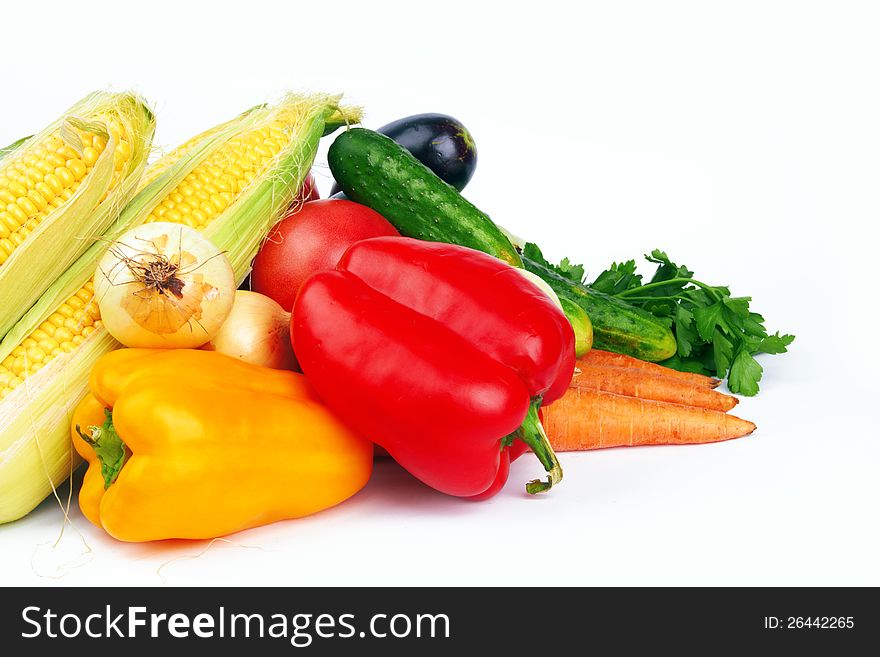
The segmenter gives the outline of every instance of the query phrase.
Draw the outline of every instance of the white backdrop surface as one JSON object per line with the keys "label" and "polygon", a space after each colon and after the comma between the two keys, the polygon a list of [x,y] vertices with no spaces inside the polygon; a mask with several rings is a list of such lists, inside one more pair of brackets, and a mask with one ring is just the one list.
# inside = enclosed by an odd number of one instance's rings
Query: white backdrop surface
{"label": "white backdrop surface", "polygon": [[[538,240],[554,260],[568,254],[595,275],[609,263],[661,248],[710,283],[729,284],[736,295],[750,295],[771,329],[798,334],[790,354],[764,358],[762,392],[736,409],[760,427],[750,438],[709,446],[624,449],[564,455],[565,483],[541,499],[526,499],[520,485],[539,470],[528,457],[517,462],[503,494],[484,504],[467,503],[433,493],[391,463],[380,464],[369,486],[349,502],[319,515],[245,532],[216,542],[123,545],[94,528],[73,508],[63,537],[56,543],[64,516],[51,500],[25,519],[0,528],[0,584],[240,585],[665,584],[880,584],[880,490],[876,392],[878,314],[875,283],[880,169],[879,15],[870,2],[615,3],[546,2],[168,2],[17,3],[6,8],[0,45],[0,144],[37,130],[86,93],[96,88],[135,89],[151,100],[158,114],[157,144],[166,147],[288,89],[340,91],[366,109],[368,128],[420,111],[454,114],[471,129],[479,149],[479,167],[465,195],[515,233]],[[329,190],[325,142],[315,167],[321,191]]]}

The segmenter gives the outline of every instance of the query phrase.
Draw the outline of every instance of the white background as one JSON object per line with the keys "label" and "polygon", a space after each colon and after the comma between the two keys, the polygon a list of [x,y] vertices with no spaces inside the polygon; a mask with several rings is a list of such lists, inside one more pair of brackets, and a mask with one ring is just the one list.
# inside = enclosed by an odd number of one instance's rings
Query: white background
{"label": "white background", "polygon": [[[879,23],[870,3],[756,2],[725,3],[441,2],[166,2],[14,3],[5,8],[0,45],[0,144],[40,129],[77,99],[95,88],[136,89],[150,99],[158,113],[157,143],[166,148],[288,88],[339,91],[366,108],[370,128],[418,111],[455,114],[471,129],[479,147],[479,167],[465,195],[514,232],[540,241],[554,259],[568,254],[596,273],[612,260],[635,258],[658,246],[710,283],[728,283],[737,295],[750,294],[771,329],[798,334],[790,354],[764,358],[762,393],[737,408],[760,427],[751,438],[711,446],[622,449],[562,456],[566,481],[544,498],[526,499],[520,484],[538,473],[537,463],[523,457],[502,494],[485,504],[467,503],[431,492],[390,463],[379,467],[364,492],[332,511],[231,536],[227,542],[130,545],[116,542],[89,525],[75,508],[61,543],[52,548],[63,522],[57,503],[47,502],[23,521],[0,527],[0,584],[319,584],[697,584],[880,584],[877,367],[877,287],[874,281],[880,171]],[[318,164],[321,191],[329,188],[324,144]]]}

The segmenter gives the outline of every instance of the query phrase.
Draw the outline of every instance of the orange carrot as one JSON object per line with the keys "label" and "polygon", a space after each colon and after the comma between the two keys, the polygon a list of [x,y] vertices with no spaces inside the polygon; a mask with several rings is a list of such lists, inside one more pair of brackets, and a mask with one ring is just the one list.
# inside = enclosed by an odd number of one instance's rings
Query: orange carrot
{"label": "orange carrot", "polygon": [[564,396],[542,411],[543,425],[553,448],[558,451],[574,451],[626,446],[709,443],[741,437],[752,433],[756,427],[753,423],[722,412],[664,402],[640,399],[577,387],[568,390]]}
{"label": "orange carrot", "polygon": [[646,369],[587,365],[577,369],[571,383],[575,387],[592,389],[642,399],[660,401],[699,407],[725,412],[731,410],[738,402],[737,398],[700,385],[695,385],[675,378],[654,374]]}
{"label": "orange carrot", "polygon": [[579,366],[590,365],[613,367],[622,367],[644,369],[656,374],[689,382],[695,385],[700,385],[706,387],[715,388],[721,384],[721,380],[700,374],[687,372],[682,372],[653,363],[616,353],[592,349],[579,360]]}

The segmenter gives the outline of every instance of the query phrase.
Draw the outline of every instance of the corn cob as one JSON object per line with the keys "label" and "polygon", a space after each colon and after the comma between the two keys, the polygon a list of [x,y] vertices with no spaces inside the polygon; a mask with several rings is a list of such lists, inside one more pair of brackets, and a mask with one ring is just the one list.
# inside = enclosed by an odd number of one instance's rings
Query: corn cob
{"label": "corn cob", "polygon": [[214,126],[190,138],[166,153],[159,159],[147,166],[142,179],[140,187],[142,189],[152,182],[162,173],[178,161],[195,147],[198,143],[227,129],[237,120],[248,114],[252,110],[248,110],[234,119]]}
{"label": "corn cob", "polygon": [[141,98],[133,94],[96,92],[75,104],[60,118],[40,133],[0,151],[0,299],[0,338],[4,335],[51,283],[88,249],[94,239],[108,228],[135,191],[146,164],[155,127],[154,117]]}
{"label": "corn cob", "polygon": [[101,242],[93,245],[43,296],[0,343],[0,524],[24,516],[69,475],[76,462],[70,448],[69,432],[70,412],[86,393],[88,376],[95,359],[119,346],[102,326],[90,283],[97,262],[107,245],[126,230],[147,221],[176,221],[201,228],[228,256],[238,279],[243,280],[266,233],[286,212],[312,164],[320,137],[345,123],[357,121],[359,110],[339,110],[338,97],[289,95],[275,107],[259,107],[190,141],[188,148],[176,149],[150,168],[149,181],[128,204]]}

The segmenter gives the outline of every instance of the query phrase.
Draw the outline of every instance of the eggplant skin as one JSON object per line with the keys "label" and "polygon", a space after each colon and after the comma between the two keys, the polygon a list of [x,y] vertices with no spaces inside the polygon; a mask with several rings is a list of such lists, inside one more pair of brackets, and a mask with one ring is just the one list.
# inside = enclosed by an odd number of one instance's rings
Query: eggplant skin
{"label": "eggplant skin", "polygon": [[[427,113],[405,117],[383,126],[377,130],[405,148],[439,177],[459,191],[463,190],[474,174],[477,162],[477,151],[472,135],[461,122],[451,116],[435,113]],[[330,194],[337,194],[341,189],[335,181]]]}

